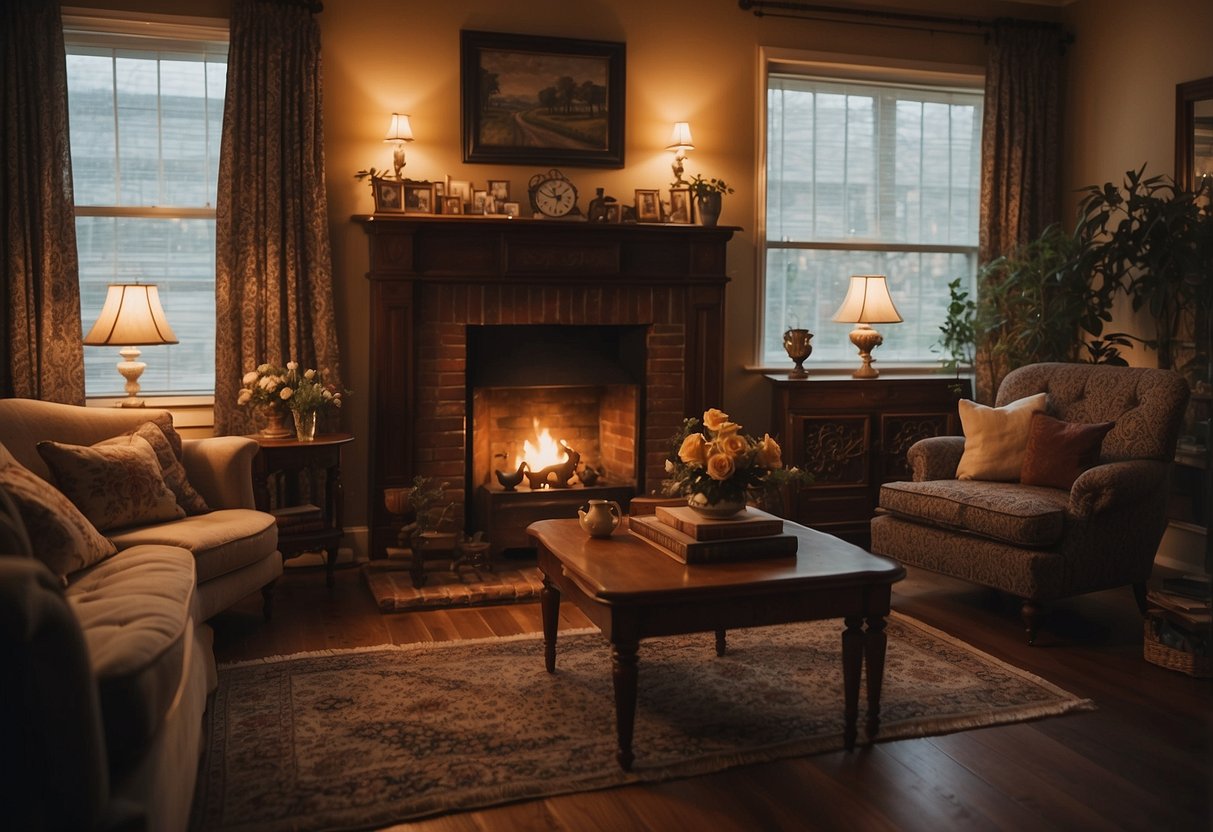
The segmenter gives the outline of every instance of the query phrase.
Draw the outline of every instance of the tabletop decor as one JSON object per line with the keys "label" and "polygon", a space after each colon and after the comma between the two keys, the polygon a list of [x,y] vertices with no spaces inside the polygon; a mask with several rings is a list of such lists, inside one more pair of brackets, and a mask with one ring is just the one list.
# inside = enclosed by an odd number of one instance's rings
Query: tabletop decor
{"label": "tabletop decor", "polygon": [[291,413],[295,426],[294,434],[299,441],[312,441],[315,437],[317,413],[329,407],[342,407],[342,391],[324,383],[318,370],[308,369],[301,372],[297,362],[289,361],[285,367],[264,363],[244,375],[236,403],[241,406],[252,406],[258,409],[266,419],[266,426],[260,432],[265,438],[287,438],[293,433],[285,423],[287,411]]}
{"label": "tabletop decor", "polygon": [[722,209],[723,194],[732,194],[735,190],[726,184],[724,180],[715,178],[706,179],[701,175],[695,174],[687,186],[694,197],[699,214],[701,225],[710,227],[716,226]]}
{"label": "tabletop decor", "polygon": [[769,493],[789,484],[810,482],[810,476],[800,468],[784,468],[780,445],[766,433],[761,440],[742,433],[742,427],[721,410],[712,407],[703,414],[703,419],[689,418],[684,421],[683,429],[674,439],[665,466],[669,478],[662,483],[668,496],[687,495],[688,505],[702,515],[719,519],[735,517],[745,508],[747,499],[763,502]]}

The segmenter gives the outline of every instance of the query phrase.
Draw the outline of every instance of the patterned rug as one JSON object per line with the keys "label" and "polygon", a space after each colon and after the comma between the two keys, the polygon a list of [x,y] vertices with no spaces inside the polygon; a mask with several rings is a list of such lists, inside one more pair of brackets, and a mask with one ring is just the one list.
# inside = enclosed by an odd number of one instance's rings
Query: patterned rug
{"label": "patterned rug", "polygon": [[418,609],[477,604],[508,603],[537,600],[542,589],[542,576],[538,567],[510,568],[499,565],[492,570],[464,567],[455,572],[447,570],[427,571],[425,584],[420,588],[414,588],[406,562],[386,559],[368,562],[362,566],[362,572],[381,612],[393,612]]}
{"label": "patterned rug", "polygon": [[[554,676],[544,671],[542,635],[304,654],[224,666],[210,712],[207,751],[195,801],[195,830],[340,830],[371,828],[427,815],[543,796],[703,774],[742,764],[842,749],[841,621],[730,631],[728,653],[716,658],[712,634],[655,639],[641,643],[634,772],[625,773],[615,764],[615,731],[609,646],[597,631],[561,632]],[[907,617],[891,616],[880,741],[937,734],[1093,709],[1093,704]],[[864,739],[861,692],[860,741]]]}

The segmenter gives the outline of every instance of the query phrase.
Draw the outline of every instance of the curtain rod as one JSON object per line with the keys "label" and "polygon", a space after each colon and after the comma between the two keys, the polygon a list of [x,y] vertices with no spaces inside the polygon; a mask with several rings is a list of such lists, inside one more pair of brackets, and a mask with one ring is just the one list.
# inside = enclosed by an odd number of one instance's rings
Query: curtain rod
{"label": "curtain rod", "polygon": [[[756,17],[770,16],[797,19],[810,19],[889,28],[909,29],[984,37],[997,28],[1002,20],[985,20],[977,18],[932,15],[917,13],[885,11],[863,8],[843,8],[829,5],[771,0],[739,0],[739,8],[744,11],[751,10]],[[1060,25],[1053,22],[1015,19],[1016,24],[1058,30],[1064,44],[1073,43],[1073,35],[1065,32]],[[954,27],[949,29],[939,29],[934,27]]]}

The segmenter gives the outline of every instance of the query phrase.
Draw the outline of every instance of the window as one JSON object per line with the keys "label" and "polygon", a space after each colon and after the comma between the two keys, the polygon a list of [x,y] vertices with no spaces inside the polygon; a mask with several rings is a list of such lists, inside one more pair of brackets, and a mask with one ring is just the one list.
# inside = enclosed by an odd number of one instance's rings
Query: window
{"label": "window", "polygon": [[768,64],[766,131],[766,185],[761,364],[768,366],[787,365],[781,333],[795,324],[815,332],[812,361],[852,364],[858,359],[847,335],[852,325],[830,321],[843,300],[851,274],[885,274],[904,323],[877,326],[886,339],[877,356],[882,363],[933,364],[940,359],[932,347],[938,341],[949,298],[947,283],[960,276],[972,287],[976,269],[982,109],[981,77],[972,78],[967,89],[950,76],[949,87],[866,78],[858,80],[777,71],[778,65]]}
{"label": "window", "polygon": [[[184,23],[169,18],[135,23],[114,17],[65,17],[69,111],[83,328],[86,333],[99,314],[109,282],[136,281],[158,284],[165,314],[181,343],[144,349],[147,368],[140,380],[143,395],[214,394],[215,275],[215,199],[226,74],[227,26]],[[86,392],[90,396],[123,395],[123,378],[114,370],[118,357],[112,347],[84,347]]]}

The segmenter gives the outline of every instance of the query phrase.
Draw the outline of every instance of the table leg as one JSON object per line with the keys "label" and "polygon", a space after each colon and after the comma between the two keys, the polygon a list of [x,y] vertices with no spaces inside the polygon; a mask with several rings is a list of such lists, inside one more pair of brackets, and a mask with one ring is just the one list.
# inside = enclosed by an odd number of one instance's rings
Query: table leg
{"label": "table leg", "polygon": [[857,615],[844,618],[845,627],[842,637],[842,648],[844,687],[844,712],[845,716],[844,739],[845,748],[849,751],[854,748],[857,735],[858,698],[862,667],[864,636],[862,629],[863,619]]}
{"label": "table leg", "polygon": [[545,665],[549,673],[555,673],[556,643],[557,639],[560,593],[558,589],[551,584],[545,576],[541,593],[541,614],[544,637]]}
{"label": "table leg", "polygon": [[715,632],[715,645],[716,653],[718,657],[724,656],[726,651],[726,630],[723,628],[718,628]]}
{"label": "table leg", "polygon": [[613,643],[612,648],[612,670],[615,698],[618,742],[617,761],[626,772],[631,770],[633,761],[632,744],[637,696],[637,686],[638,642]]}
{"label": "table leg", "polygon": [[880,701],[887,644],[886,622],[883,616],[872,616],[867,618],[867,629],[864,635],[864,660],[866,664],[867,688],[867,726],[868,741],[872,742],[878,733],[880,722]]}

